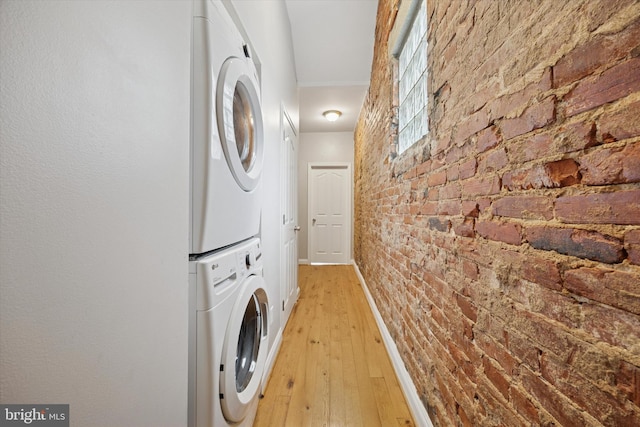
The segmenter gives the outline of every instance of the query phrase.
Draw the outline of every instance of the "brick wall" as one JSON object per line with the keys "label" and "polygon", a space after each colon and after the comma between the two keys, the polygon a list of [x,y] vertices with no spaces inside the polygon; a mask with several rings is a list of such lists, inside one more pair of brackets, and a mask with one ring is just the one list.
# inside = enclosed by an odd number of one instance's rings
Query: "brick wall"
{"label": "brick wall", "polygon": [[640,3],[629,0],[428,1],[430,136],[399,156],[395,155],[394,65],[389,61],[387,38],[397,12],[398,0],[380,0],[371,86],[355,132],[355,257],[430,416],[436,425],[599,425],[636,426],[640,417]]}

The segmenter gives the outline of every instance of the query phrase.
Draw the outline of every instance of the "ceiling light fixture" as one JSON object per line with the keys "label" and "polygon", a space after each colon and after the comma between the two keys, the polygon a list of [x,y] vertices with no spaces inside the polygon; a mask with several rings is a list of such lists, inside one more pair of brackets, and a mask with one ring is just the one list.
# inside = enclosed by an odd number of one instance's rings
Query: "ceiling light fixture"
{"label": "ceiling light fixture", "polygon": [[323,111],[323,115],[328,121],[333,122],[337,120],[342,114],[342,112],[337,110],[328,110],[324,112]]}

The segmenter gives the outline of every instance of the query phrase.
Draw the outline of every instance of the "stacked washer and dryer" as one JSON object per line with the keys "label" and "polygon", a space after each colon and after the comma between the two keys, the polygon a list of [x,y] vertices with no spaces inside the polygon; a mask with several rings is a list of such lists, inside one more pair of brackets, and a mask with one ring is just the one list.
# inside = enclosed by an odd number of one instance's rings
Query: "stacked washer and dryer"
{"label": "stacked washer and dryer", "polygon": [[194,0],[192,55],[192,105],[190,227],[189,285],[190,289],[189,347],[189,427],[251,426],[255,417],[268,350],[268,298],[262,271],[262,254],[259,236],[261,215],[261,177],[264,149],[259,77],[248,45],[220,0]]}

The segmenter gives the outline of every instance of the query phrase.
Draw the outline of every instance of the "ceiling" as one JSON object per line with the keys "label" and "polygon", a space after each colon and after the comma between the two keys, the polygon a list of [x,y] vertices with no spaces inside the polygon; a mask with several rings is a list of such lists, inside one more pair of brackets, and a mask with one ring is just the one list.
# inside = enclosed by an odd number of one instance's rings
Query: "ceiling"
{"label": "ceiling", "polygon": [[[290,20],[300,100],[300,132],[338,132],[353,131],[365,96],[369,85],[373,52],[377,6],[378,0],[285,0]],[[340,110],[343,114],[338,121],[331,123],[322,117],[323,112],[332,109]]]}

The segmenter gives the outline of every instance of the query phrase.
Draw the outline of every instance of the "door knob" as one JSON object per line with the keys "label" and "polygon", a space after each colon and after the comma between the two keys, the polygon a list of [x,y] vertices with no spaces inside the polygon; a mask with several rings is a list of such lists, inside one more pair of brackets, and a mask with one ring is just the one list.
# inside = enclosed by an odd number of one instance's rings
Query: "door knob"
{"label": "door knob", "polygon": [[301,230],[301,227],[299,226],[294,226],[294,231],[296,231],[296,232]]}
{"label": "door knob", "polygon": [[314,217],[312,220],[312,225],[314,226],[316,224],[316,220]]}

